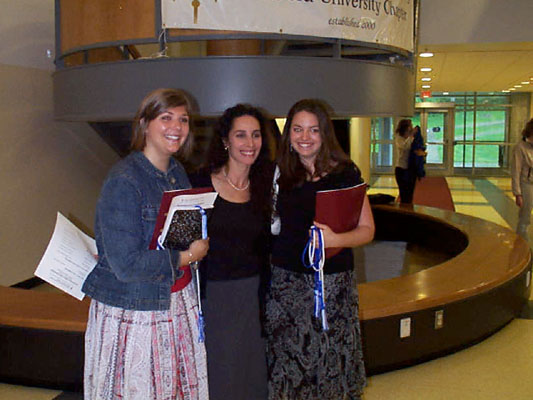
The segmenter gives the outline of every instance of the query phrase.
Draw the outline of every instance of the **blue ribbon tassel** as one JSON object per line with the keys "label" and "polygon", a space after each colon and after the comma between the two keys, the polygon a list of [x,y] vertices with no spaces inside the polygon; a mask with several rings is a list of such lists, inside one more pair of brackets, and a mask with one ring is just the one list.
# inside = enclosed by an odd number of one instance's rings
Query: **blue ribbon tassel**
{"label": "blue ribbon tassel", "polygon": [[[199,331],[198,342],[202,344],[205,340],[205,321],[203,315],[201,304],[200,281],[200,276],[199,272],[198,263],[196,263],[196,277],[197,287],[198,309],[198,333]],[[207,228],[207,215],[205,211],[202,207],[197,205],[196,208],[200,211],[202,218],[202,239],[207,239],[208,235]]]}
{"label": "blue ribbon tassel", "polygon": [[[315,271],[314,276],[315,281],[314,290],[314,314],[315,318],[321,319],[323,331],[327,331],[329,328],[327,319],[324,290],[324,285],[323,268],[325,260],[323,237],[322,232],[314,224],[310,231],[309,239],[302,254],[302,263],[307,268],[311,268]],[[306,253],[309,259],[309,263],[306,263]],[[314,239],[316,235],[317,240]],[[317,245],[314,244],[318,241]]]}

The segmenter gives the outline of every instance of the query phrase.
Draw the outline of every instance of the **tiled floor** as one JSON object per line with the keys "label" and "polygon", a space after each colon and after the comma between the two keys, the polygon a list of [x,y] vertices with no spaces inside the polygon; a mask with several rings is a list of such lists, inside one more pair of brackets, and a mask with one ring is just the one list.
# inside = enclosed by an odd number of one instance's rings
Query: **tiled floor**
{"label": "tiled floor", "polygon": [[[370,377],[363,400],[410,400],[414,399],[433,400],[455,399],[466,400],[487,400],[498,399],[529,400],[533,398],[533,381],[530,377],[533,373],[533,319],[516,319],[500,331],[481,343],[451,355],[405,369]],[[515,205],[511,190],[510,178],[484,178],[446,177],[454,201],[456,212],[476,216],[509,228],[515,228],[518,210]],[[398,192],[393,176],[381,176],[371,182],[369,193],[385,193],[397,196]]]}
{"label": "tiled floor", "polygon": [[[457,353],[409,368],[370,377],[363,400],[442,400],[446,399],[471,400],[531,400],[533,396],[533,319],[516,319],[500,331],[481,343]],[[447,179],[457,212],[472,215],[508,227],[515,227],[518,212],[511,192],[509,178],[476,178],[452,177]],[[63,393],[59,391],[0,384],[0,399],[71,400],[82,399],[79,394]],[[371,181],[370,193],[384,193],[397,196],[398,192],[394,178],[390,176],[382,176]]]}

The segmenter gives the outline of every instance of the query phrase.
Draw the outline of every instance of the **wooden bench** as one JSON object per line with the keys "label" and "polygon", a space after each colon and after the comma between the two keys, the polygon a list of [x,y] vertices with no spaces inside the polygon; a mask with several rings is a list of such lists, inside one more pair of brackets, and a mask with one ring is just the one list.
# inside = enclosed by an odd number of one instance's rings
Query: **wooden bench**
{"label": "wooden bench", "polygon": [[82,390],[84,348],[84,333],[88,314],[89,300],[80,301],[66,294],[20,289],[0,286],[0,380],[4,382],[35,386],[40,386],[77,391]]}

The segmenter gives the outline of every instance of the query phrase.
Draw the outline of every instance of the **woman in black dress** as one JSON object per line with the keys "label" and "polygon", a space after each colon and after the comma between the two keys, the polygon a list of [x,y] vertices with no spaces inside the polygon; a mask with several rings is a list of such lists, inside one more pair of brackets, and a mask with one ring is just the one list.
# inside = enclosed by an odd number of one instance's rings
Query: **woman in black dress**
{"label": "woman in black dress", "polygon": [[[280,171],[279,186],[276,207],[281,223],[280,233],[274,240],[272,255],[271,285],[266,300],[266,324],[269,383],[269,399],[274,400],[304,399],[308,400],[339,399],[360,399],[366,380],[362,356],[361,337],[358,315],[358,298],[354,279],[352,247],[363,245],[372,240],[374,233],[374,223],[368,200],[365,198],[358,227],[351,231],[338,234],[333,232],[328,226],[313,222],[316,192],[320,190],[338,189],[353,186],[362,182],[359,170],[342,151],[335,137],[333,126],[325,105],[318,100],[301,100],[290,109],[285,126],[278,160]],[[315,280],[313,270],[302,265],[301,256],[309,236],[309,228],[314,224],[323,231],[325,247],[344,247],[340,253],[326,260],[324,267],[325,302],[329,330],[325,331],[320,321],[313,314]]]}
{"label": "woman in black dress", "polygon": [[268,270],[268,231],[270,227],[271,189],[273,165],[270,159],[263,114],[252,106],[240,104],[226,110],[218,121],[208,154],[208,170],[190,178],[194,186],[212,186],[219,194],[208,223],[210,242],[210,251],[201,266],[202,276],[207,279],[203,304],[206,326],[206,343],[210,399],[254,400],[267,398],[267,378],[264,340],[261,333],[259,298],[260,277]]}

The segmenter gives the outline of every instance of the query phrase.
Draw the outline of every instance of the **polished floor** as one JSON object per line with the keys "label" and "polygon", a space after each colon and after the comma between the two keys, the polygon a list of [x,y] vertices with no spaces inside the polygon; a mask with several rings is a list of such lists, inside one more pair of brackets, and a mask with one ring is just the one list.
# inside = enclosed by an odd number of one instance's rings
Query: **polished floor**
{"label": "polished floor", "polygon": [[[370,377],[363,400],[442,400],[446,399],[469,400],[529,400],[533,398],[533,321],[531,312],[525,311],[522,318],[516,319],[501,330],[481,343],[451,355],[408,368]],[[516,226],[517,211],[510,188],[510,178],[476,178],[452,177],[447,179],[457,212],[482,218],[509,228]],[[37,388],[0,384],[0,399],[77,400],[82,398],[80,394],[62,392]],[[393,176],[382,176],[371,181],[370,193],[384,193],[397,196],[398,192]]]}

